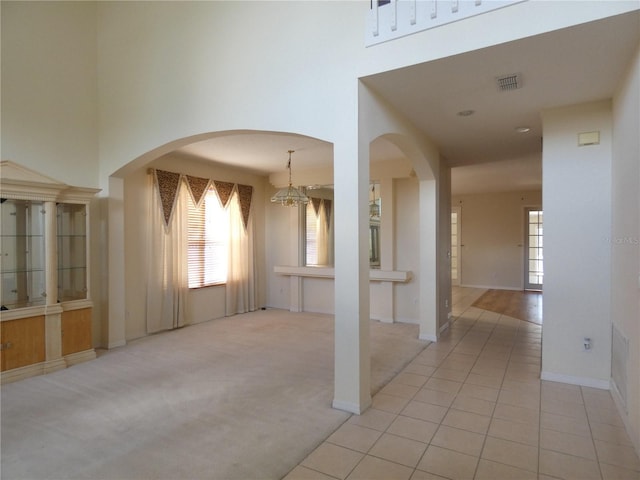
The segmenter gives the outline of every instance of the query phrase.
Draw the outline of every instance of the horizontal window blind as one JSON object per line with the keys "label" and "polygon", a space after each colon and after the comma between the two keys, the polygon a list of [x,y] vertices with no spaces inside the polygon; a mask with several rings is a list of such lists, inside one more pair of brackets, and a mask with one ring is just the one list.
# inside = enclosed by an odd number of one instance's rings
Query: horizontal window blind
{"label": "horizontal window blind", "polygon": [[215,189],[211,187],[205,195],[205,199],[197,209],[190,197],[188,201],[188,268],[189,288],[195,288],[224,283],[227,279],[227,267],[229,227],[228,213],[224,210],[219,201]]}
{"label": "horizontal window blind", "polygon": [[308,202],[306,209],[306,265],[317,265],[318,261],[317,240],[317,224],[318,218],[311,202]]}

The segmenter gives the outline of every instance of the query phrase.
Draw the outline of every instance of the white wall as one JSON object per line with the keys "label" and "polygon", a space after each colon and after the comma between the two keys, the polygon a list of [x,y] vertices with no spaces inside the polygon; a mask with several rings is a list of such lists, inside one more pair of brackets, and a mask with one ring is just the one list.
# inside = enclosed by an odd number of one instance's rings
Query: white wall
{"label": "white wall", "polygon": [[449,326],[449,315],[452,309],[451,282],[451,206],[452,202],[451,193],[451,168],[443,162],[440,168],[440,181],[438,187],[438,250],[438,294],[439,310],[438,327],[440,333]]}
{"label": "white wall", "polygon": [[[98,107],[96,39],[96,4],[92,2],[0,2],[1,16],[1,113],[0,158],[11,160],[69,185],[88,187],[99,187],[98,142]],[[102,311],[105,304],[100,264],[96,262],[91,266],[90,295],[94,302],[93,317],[93,336],[95,345],[100,344]],[[100,256],[100,244],[106,233],[101,200],[97,198],[91,204],[90,246],[92,259]]]}
{"label": "white wall", "polygon": [[[109,196],[109,176],[137,158],[135,168],[171,149],[171,142],[199,133],[243,129],[297,132],[337,143],[336,161],[348,166],[357,156],[358,77],[488,46],[638,8],[636,2],[527,2],[367,49],[363,47],[363,28],[368,2],[290,2],[286,3],[258,2],[2,2],[2,156],[71,184],[102,187]],[[592,211],[598,211],[596,228],[608,230],[607,220],[598,213],[605,207],[609,212],[610,198],[598,189],[607,175],[606,167],[597,164],[596,196],[584,186],[590,174],[574,156],[575,132],[564,132],[559,112],[551,112],[545,120],[549,142],[545,177],[561,179],[564,168],[579,182],[567,191],[566,184],[556,185],[548,192],[555,205],[556,233],[562,252],[552,264],[564,303],[580,305],[577,312],[562,312],[552,299],[545,317],[554,318],[555,327],[545,328],[552,336],[545,340],[545,366],[560,373],[580,376],[589,371],[600,380],[608,365],[600,350],[606,341],[601,322],[603,305],[608,305],[607,273],[598,268],[608,260],[598,255],[590,268],[597,270],[598,281],[591,272],[564,270],[581,262],[568,262],[566,252],[573,253],[572,230],[561,219],[572,219],[571,225],[594,224],[584,213],[574,219],[571,214],[586,203],[570,205],[574,188],[582,190]],[[99,255],[94,255],[93,268],[117,282],[133,283],[123,264],[106,270]],[[576,326],[597,340],[589,358],[573,351]],[[107,209],[101,208],[95,238],[120,238],[125,232],[106,232]],[[587,302],[575,302],[574,277],[589,295]],[[578,127],[580,113],[566,115],[567,127]],[[600,254],[596,239],[589,238],[587,253]],[[103,289],[96,300],[106,306],[113,301]],[[632,79],[630,88],[621,90],[619,98],[626,99],[638,82]],[[126,243],[113,245],[112,253],[129,248]],[[615,114],[626,120],[627,110],[620,108]]]}
{"label": "white wall", "polygon": [[342,3],[336,16],[336,5],[329,2],[296,2],[280,3],[243,1],[239,2],[100,2],[98,9],[98,23],[100,115],[100,159],[102,175],[108,175],[140,156],[170,142],[197,134],[240,129],[299,133],[333,142],[351,130],[355,103],[355,56],[361,45],[361,32],[351,27],[354,18],[358,20],[364,6],[354,2]]}
{"label": "white wall", "polygon": [[452,205],[461,207],[461,233],[460,244],[465,246],[460,248],[460,260],[461,286],[519,290],[524,288],[524,243],[525,237],[524,208],[528,206],[535,207],[542,207],[542,191],[523,191],[521,192],[501,192],[480,194],[458,195],[452,197]]}
{"label": "white wall", "polygon": [[265,239],[266,261],[265,265],[267,282],[267,290],[266,307],[289,310],[291,305],[291,279],[287,276],[274,274],[274,267],[278,265],[299,265],[298,252],[300,240],[298,236],[299,214],[296,208],[284,207],[278,204],[272,204],[269,200],[278,190],[267,184],[265,203]]}
{"label": "white wall", "polygon": [[640,127],[640,50],[638,50],[627,74],[624,78],[613,100],[613,122],[614,126],[612,176],[612,231],[610,239],[611,253],[611,318],[613,323],[629,341],[629,358],[626,366],[628,383],[627,404],[619,410],[638,452],[640,449],[640,193],[640,138],[638,134]]}
{"label": "white wall", "polygon": [[[412,323],[419,323],[419,285],[420,277],[418,259],[419,246],[418,181],[415,177],[393,178],[393,175],[401,175],[408,174],[408,169],[376,168],[376,179],[380,181],[390,180],[393,184],[391,200],[382,195],[382,219],[387,215],[393,215],[393,223],[383,222],[382,228],[391,230],[388,237],[395,245],[392,261],[388,264],[397,271],[412,271],[412,279],[405,283],[394,283],[389,291],[388,282],[379,282],[375,281],[370,283],[370,312],[373,319],[391,320],[386,315],[389,305],[393,305],[392,318],[396,321]],[[298,233],[298,217],[297,210],[267,203],[266,208],[266,271],[268,288],[267,305],[273,308],[289,309],[292,305],[291,296],[293,287],[291,282],[299,282],[302,290],[302,311],[334,314],[334,283],[333,279],[309,278],[290,279],[290,277],[273,273],[274,265],[297,265]],[[267,197],[275,193],[275,189],[269,186]],[[398,163],[404,165],[404,159]]]}
{"label": "white wall", "polygon": [[2,159],[8,159],[70,185],[89,187],[98,187],[98,160],[97,156],[98,122],[98,98],[96,68],[96,3],[90,2],[2,2],[2,120],[1,153]]}
{"label": "white wall", "polygon": [[[146,231],[148,224],[149,175],[146,168],[141,168],[129,174],[125,179],[124,185],[125,249],[125,337],[126,341],[146,335],[146,248]],[[266,278],[263,266],[265,262],[264,235],[264,205],[266,177],[257,176],[238,169],[174,156],[165,156],[149,165],[157,168],[200,177],[249,185],[254,187],[251,209],[254,223],[256,254],[258,265],[258,307],[266,304]],[[213,286],[189,291],[188,323],[196,323],[225,316],[225,286]]]}
{"label": "white wall", "polygon": [[[542,369],[542,378],[605,388],[609,385],[611,361],[611,323],[610,318],[611,272],[611,249],[608,239],[611,228],[611,196],[612,134],[611,101],[599,102],[543,111],[543,186],[545,258],[545,288],[543,310],[544,319]],[[600,145],[578,146],[578,133],[600,131]],[[583,348],[584,337],[591,338],[592,347],[589,351]]]}
{"label": "white wall", "polygon": [[405,270],[412,271],[413,277],[412,282],[395,285],[395,316],[399,321],[411,323],[419,323],[419,283],[421,279],[419,267],[419,210],[417,206],[419,202],[419,183],[416,177],[403,179],[396,179],[394,183],[395,199],[396,208],[394,233],[396,237],[395,265],[398,270]]}
{"label": "white wall", "polygon": [[[356,132],[357,76],[439,58],[621,12],[635,7],[615,2],[587,2],[576,6],[568,2],[551,7],[541,2],[529,2],[369,48],[363,47],[363,31],[368,2],[288,2],[285,8],[274,2],[2,2],[3,156],[56,177],[67,183],[102,187],[108,196],[109,176],[139,157],[141,164],[172,148],[170,142],[204,132],[246,129],[298,132],[330,141],[351,142]],[[338,149],[339,161],[352,162],[351,147]],[[111,265],[110,277],[123,277],[124,266]],[[107,272],[97,260],[94,269]]]}

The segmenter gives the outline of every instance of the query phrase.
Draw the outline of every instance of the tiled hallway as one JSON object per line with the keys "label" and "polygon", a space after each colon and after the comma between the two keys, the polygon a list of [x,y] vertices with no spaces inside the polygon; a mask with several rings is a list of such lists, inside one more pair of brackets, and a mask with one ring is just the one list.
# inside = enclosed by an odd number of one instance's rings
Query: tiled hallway
{"label": "tiled hallway", "polygon": [[541,326],[472,307],[467,302],[462,313],[438,343],[432,343],[420,354],[391,382],[375,395],[372,407],[360,416],[353,416],[295,468],[285,479],[365,479],[369,480],[502,479],[515,480],[538,479],[615,479],[640,480],[640,462],[624,429],[608,391],[540,380]]}

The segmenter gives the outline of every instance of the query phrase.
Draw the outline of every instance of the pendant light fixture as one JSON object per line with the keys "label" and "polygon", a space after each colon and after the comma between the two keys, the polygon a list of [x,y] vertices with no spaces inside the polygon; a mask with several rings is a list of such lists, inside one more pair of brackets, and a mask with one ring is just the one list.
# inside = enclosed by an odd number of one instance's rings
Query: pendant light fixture
{"label": "pendant light fixture", "polygon": [[289,182],[288,187],[280,190],[271,198],[271,202],[275,203],[279,203],[284,206],[296,206],[300,204],[306,204],[309,202],[309,198],[303,193],[294,187],[292,186],[291,173],[291,155],[295,150],[288,150],[289,156],[287,167],[289,174]]}

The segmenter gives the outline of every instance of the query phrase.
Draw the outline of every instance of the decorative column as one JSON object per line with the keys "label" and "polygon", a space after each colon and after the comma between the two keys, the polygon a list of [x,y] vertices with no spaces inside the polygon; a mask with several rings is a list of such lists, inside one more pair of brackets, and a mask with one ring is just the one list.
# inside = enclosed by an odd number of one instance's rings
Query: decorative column
{"label": "decorative column", "polygon": [[124,180],[120,178],[110,177],[107,203],[108,207],[108,253],[107,257],[108,267],[104,273],[108,272],[108,277],[102,280],[108,285],[108,319],[107,348],[113,348],[125,345],[126,341],[125,337],[126,323],[125,288],[126,283],[125,276],[125,263],[124,254],[125,250],[124,227]]}
{"label": "decorative column", "polygon": [[419,184],[419,228],[420,244],[419,265],[420,271],[419,294],[420,304],[419,315],[420,331],[419,338],[423,340],[438,341],[438,274],[437,235],[438,219],[437,184],[436,180],[421,180]]}
{"label": "decorative column", "polygon": [[45,268],[46,301],[45,312],[45,354],[44,373],[47,373],[66,368],[66,364],[62,356],[62,333],[61,322],[62,308],[58,301],[58,270],[57,237],[57,209],[55,201],[44,201],[44,234],[46,263]]}
{"label": "decorative column", "polygon": [[369,156],[368,141],[356,144],[357,132],[355,131],[334,145],[335,241],[335,375],[333,407],[358,414],[363,412],[371,405],[370,378],[370,349],[369,326],[370,319],[368,238],[369,224]]}

